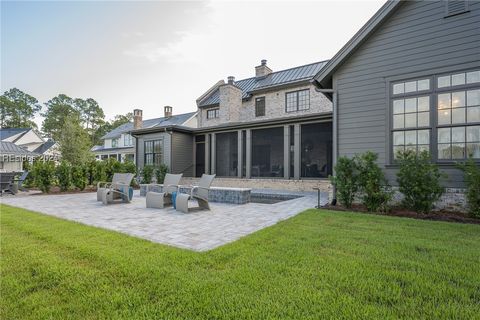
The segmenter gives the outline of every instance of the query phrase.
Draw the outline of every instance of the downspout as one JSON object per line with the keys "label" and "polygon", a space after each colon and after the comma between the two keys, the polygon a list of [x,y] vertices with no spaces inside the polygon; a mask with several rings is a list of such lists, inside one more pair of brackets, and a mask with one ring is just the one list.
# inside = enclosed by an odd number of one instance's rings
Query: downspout
{"label": "downspout", "polygon": [[[315,82],[316,85],[315,88],[316,91],[322,93],[332,93],[332,109],[333,113],[332,126],[333,135],[332,148],[332,174],[335,175],[335,168],[338,156],[338,119],[337,100],[338,96],[337,95],[337,91],[334,89],[324,89],[318,88],[318,83]],[[332,198],[331,205],[336,205],[337,201],[337,197],[336,188],[333,184],[332,194]]]}

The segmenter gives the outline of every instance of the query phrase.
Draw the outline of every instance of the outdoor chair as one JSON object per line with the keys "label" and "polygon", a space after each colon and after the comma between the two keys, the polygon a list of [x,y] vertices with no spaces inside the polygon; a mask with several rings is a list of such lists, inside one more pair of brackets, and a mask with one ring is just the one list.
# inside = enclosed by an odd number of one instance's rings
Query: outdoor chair
{"label": "outdoor chair", "polygon": [[172,204],[172,192],[178,192],[179,184],[183,174],[171,174],[167,173],[164,180],[164,184],[151,184],[148,186],[159,186],[162,188],[162,192],[147,191],[146,196],[146,208],[163,208],[168,205]]}
{"label": "outdoor chair", "polygon": [[195,209],[201,209],[210,210],[209,201],[208,202],[210,187],[216,175],[209,175],[203,174],[199,181],[197,186],[192,186],[191,189],[190,194],[179,193],[176,197],[176,210],[186,213],[190,212],[189,211],[188,203],[191,198],[197,200],[199,207]]}
{"label": "outdoor chair", "polygon": [[112,182],[97,182],[97,201],[102,201],[106,205],[112,203],[116,200],[121,199],[122,201],[127,203],[131,201],[133,197],[133,190],[130,186],[131,182],[135,175],[131,173],[115,173],[112,178]]}
{"label": "outdoor chair", "polygon": [[13,180],[13,184],[18,184],[14,187],[18,192],[18,190],[25,191],[26,191],[24,187],[23,188],[23,183],[24,183],[29,173],[29,171],[24,171],[21,176],[17,179],[15,179]]}
{"label": "outdoor chair", "polygon": [[4,172],[0,173],[0,195],[2,195],[7,192],[14,194],[13,186],[14,178],[16,174],[15,172]]}

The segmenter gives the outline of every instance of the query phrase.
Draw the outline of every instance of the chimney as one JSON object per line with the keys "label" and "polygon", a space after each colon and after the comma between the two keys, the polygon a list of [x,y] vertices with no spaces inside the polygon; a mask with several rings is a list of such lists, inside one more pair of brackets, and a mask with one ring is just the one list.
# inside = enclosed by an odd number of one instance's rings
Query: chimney
{"label": "chimney", "polygon": [[235,77],[233,76],[229,76],[228,78],[227,76],[228,84],[229,84],[233,85],[235,81]]}
{"label": "chimney", "polygon": [[134,130],[139,129],[141,129],[143,125],[143,114],[142,110],[138,109],[134,109],[133,114]]}
{"label": "chimney", "polygon": [[261,65],[255,67],[256,78],[261,78],[266,76],[273,72],[272,71],[267,65],[267,60],[263,59],[262,61],[261,59]]}
{"label": "chimney", "polygon": [[171,106],[165,106],[164,109],[164,117],[168,118],[171,117],[172,117],[173,109]]}

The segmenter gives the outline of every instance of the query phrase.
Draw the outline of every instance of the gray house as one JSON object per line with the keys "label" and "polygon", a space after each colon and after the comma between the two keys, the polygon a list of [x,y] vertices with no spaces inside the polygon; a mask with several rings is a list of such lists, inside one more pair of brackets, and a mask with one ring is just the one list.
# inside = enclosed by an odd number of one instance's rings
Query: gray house
{"label": "gray house", "polygon": [[384,168],[391,182],[395,183],[396,164],[395,155],[397,151],[406,149],[430,151],[434,162],[439,164],[448,177],[443,183],[447,187],[455,188],[464,186],[462,175],[454,166],[454,162],[472,156],[480,161],[480,1],[395,1],[387,2],[321,70],[315,77],[314,84],[326,93],[333,102],[333,162],[340,156],[350,156],[370,150],[379,154],[379,162]]}

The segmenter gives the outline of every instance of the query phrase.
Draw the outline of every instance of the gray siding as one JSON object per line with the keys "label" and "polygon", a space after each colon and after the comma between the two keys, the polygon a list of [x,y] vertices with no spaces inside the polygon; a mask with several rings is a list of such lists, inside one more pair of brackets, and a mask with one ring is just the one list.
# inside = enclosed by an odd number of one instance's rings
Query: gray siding
{"label": "gray siding", "polygon": [[177,132],[173,132],[172,137],[172,163],[170,167],[172,173],[183,173],[184,176],[191,177],[193,176],[193,167],[194,163],[193,158],[193,136],[190,134]]}
{"label": "gray siding", "polygon": [[[349,156],[369,150],[379,153],[379,164],[388,166],[390,162],[389,151],[389,95],[388,91],[389,81],[405,79],[476,67],[480,67],[480,1],[470,1],[470,12],[445,18],[445,3],[441,1],[405,1],[387,21],[382,24],[343,64],[334,74],[333,85],[338,91],[338,152],[340,156]],[[441,168],[450,176],[444,185],[451,187],[459,187],[463,185],[461,172],[447,165]],[[393,184],[395,179],[395,168],[385,169]]]}
{"label": "gray siding", "polygon": [[140,170],[144,165],[144,142],[150,140],[154,140],[163,139],[164,143],[164,148],[162,158],[162,162],[171,168],[171,137],[169,133],[162,132],[160,133],[155,133],[142,135],[137,138],[138,142],[136,152],[137,166]]}

